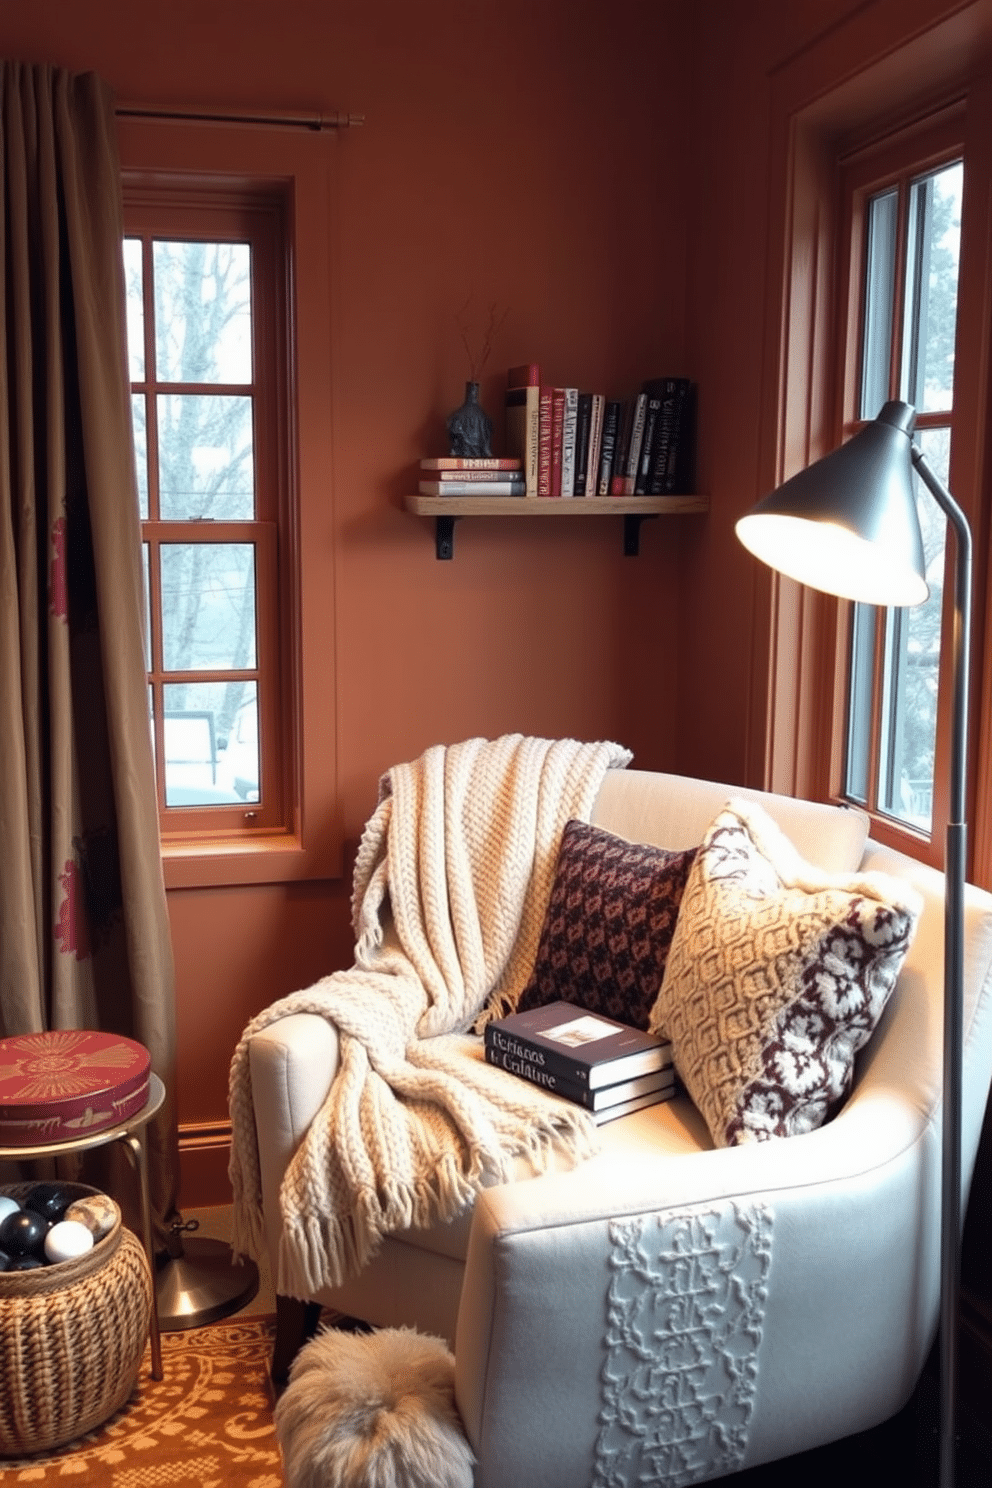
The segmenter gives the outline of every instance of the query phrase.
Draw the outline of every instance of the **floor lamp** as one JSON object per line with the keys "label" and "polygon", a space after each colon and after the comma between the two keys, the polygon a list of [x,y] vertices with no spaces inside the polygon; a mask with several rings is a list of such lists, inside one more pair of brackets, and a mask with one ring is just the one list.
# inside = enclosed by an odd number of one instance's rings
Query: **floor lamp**
{"label": "floor lamp", "polygon": [[259,1289],[259,1273],[255,1262],[246,1257],[235,1263],[230,1244],[221,1239],[191,1235],[189,1230],[197,1227],[196,1221],[177,1225],[176,1251],[159,1265],[156,1272],[156,1302],[160,1331],[165,1332],[180,1331],[205,1326],[238,1311],[252,1301]]}
{"label": "floor lamp", "polygon": [[955,1409],[957,1378],[957,1324],[961,1238],[961,1133],[963,1002],[963,921],[966,843],[965,798],[968,666],[971,593],[971,535],[966,517],[912,440],[916,412],[909,404],[892,400],[851,440],[781,485],[736,524],[737,537],[755,556],[790,578],[843,598],[883,606],[919,605],[927,596],[922,543],[911,476],[914,467],[954,529],[956,554],[951,671],[952,715],[948,819],[946,833],[940,1299],[940,1420],[939,1459],[941,1488],[953,1488],[955,1461]]}

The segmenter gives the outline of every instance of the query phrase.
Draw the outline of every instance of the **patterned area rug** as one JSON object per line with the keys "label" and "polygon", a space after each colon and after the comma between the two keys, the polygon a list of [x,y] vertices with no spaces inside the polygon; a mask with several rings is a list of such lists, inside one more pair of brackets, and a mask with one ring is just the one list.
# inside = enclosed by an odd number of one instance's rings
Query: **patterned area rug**
{"label": "patterned area rug", "polygon": [[0,1488],[22,1483],[51,1488],[230,1488],[283,1488],[284,1480],[272,1416],[275,1398],[268,1373],[275,1321],[252,1317],[241,1323],[219,1323],[203,1328],[162,1335],[163,1381],[152,1381],[147,1348],[132,1400],[101,1428],[52,1454],[14,1460],[0,1458]]}

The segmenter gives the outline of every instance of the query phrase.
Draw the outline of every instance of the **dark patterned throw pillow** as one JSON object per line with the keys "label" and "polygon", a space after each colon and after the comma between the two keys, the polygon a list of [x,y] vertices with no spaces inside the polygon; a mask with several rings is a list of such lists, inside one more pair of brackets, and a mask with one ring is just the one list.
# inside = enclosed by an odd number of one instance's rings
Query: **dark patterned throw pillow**
{"label": "dark patterned throw pillow", "polygon": [[561,999],[645,1030],[661,984],[682,896],[696,850],[673,852],[648,845],[632,843],[598,827],[572,819],[564,828],[550,900],[531,977],[517,1004],[519,1012]]}

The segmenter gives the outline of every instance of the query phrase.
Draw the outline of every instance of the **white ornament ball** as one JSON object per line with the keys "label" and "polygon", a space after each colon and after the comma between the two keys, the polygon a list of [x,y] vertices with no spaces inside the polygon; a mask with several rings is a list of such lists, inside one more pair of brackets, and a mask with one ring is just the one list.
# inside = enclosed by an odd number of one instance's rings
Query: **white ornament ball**
{"label": "white ornament ball", "polygon": [[17,1211],[21,1208],[20,1204],[9,1195],[0,1195],[0,1222],[8,1215]]}
{"label": "white ornament ball", "polygon": [[83,1224],[74,1220],[63,1220],[52,1226],[45,1236],[44,1249],[46,1258],[50,1263],[55,1264],[77,1258],[93,1248],[94,1242],[93,1233]]}

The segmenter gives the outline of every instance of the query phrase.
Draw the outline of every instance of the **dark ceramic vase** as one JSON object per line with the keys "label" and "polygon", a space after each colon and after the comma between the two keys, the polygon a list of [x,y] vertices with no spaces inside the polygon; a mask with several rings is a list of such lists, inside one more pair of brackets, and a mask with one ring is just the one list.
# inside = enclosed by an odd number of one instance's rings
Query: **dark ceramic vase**
{"label": "dark ceramic vase", "polygon": [[465,399],[462,405],[449,415],[446,424],[449,437],[449,451],[452,456],[468,458],[491,457],[492,422],[479,403],[479,383],[469,380],[465,386]]}

